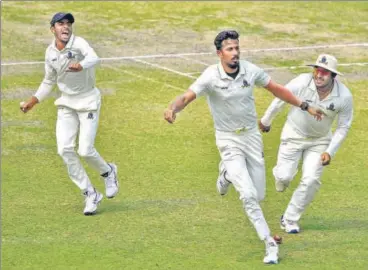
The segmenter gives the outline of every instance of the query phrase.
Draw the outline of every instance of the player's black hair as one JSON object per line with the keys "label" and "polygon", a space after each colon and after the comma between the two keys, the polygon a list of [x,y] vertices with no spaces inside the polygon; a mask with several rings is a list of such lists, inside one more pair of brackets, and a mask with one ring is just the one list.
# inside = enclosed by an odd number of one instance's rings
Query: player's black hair
{"label": "player's black hair", "polygon": [[230,39],[239,40],[239,34],[234,30],[226,30],[221,32],[215,37],[214,44],[217,50],[221,50],[222,46],[222,42],[227,39]]}

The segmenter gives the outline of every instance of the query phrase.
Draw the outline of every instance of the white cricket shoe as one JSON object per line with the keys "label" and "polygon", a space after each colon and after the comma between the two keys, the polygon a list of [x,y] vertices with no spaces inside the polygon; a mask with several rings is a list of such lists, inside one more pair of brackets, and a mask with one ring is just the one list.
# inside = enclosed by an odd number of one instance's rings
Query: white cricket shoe
{"label": "white cricket shoe", "polygon": [[84,194],[85,198],[85,202],[84,215],[92,215],[96,213],[97,207],[103,197],[103,195],[94,189],[94,192],[90,192],[86,191]]}
{"label": "white cricket shoe", "polygon": [[216,185],[217,186],[217,190],[220,195],[223,196],[227,194],[229,186],[232,183],[225,178],[226,171],[222,161],[219,164],[219,174]]}
{"label": "white cricket shoe", "polygon": [[291,183],[284,181],[279,181],[275,180],[275,185],[276,191],[281,192],[285,191],[289,185]]}
{"label": "white cricket shoe", "polygon": [[297,222],[296,221],[292,221],[284,219],[284,217],[282,214],[280,221],[280,228],[284,230],[286,232],[290,234],[296,234],[300,232],[300,228]]}
{"label": "white cricket shoe", "polygon": [[230,186],[231,182],[230,182],[223,177],[224,176],[219,176],[219,177],[217,181],[217,189],[220,195],[223,196],[227,194],[229,186]]}
{"label": "white cricket shoe", "polygon": [[277,243],[272,239],[271,241],[271,239],[267,241],[266,246],[266,252],[263,261],[266,264],[278,264],[278,255],[279,249]]}
{"label": "white cricket shoe", "polygon": [[117,167],[116,165],[112,163],[108,163],[108,164],[111,168],[111,172],[109,173],[107,177],[104,177],[105,187],[106,196],[107,198],[111,198],[115,197],[119,190],[119,187],[117,175]]}

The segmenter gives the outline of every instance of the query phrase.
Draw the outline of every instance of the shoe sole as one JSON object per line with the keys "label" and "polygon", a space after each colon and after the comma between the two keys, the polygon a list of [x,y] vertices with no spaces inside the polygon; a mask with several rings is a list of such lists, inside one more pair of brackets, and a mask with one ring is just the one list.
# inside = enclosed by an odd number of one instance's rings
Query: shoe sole
{"label": "shoe sole", "polygon": [[278,264],[278,263],[277,259],[276,261],[271,260],[273,261],[263,262],[266,264]]}
{"label": "shoe sole", "polygon": [[112,165],[110,164],[108,165],[112,166],[115,171],[116,179],[117,188],[118,188],[117,192],[113,195],[111,196],[107,196],[106,194],[107,199],[111,199],[115,197],[119,191],[119,183],[117,178],[118,172],[117,166],[114,164]]}
{"label": "shoe sole", "polygon": [[96,214],[98,212],[96,210],[92,212],[85,212],[84,215],[87,216],[91,216]]}
{"label": "shoe sole", "polygon": [[[96,210],[95,210],[91,212],[84,212],[84,215],[87,216],[91,216],[96,214],[97,212],[97,208],[96,206]],[[101,194],[100,193],[101,197],[99,201],[98,199],[97,205],[99,205],[103,198],[103,195]]]}

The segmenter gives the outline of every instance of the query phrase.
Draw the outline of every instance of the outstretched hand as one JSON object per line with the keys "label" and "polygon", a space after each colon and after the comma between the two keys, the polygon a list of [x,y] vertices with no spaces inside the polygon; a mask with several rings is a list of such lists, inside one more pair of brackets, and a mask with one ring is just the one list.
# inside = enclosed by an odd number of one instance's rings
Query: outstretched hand
{"label": "outstretched hand", "polygon": [[174,123],[176,118],[176,114],[174,110],[170,109],[166,109],[164,113],[164,119],[168,122],[172,124]]}
{"label": "outstretched hand", "polygon": [[331,157],[329,153],[325,152],[321,154],[321,162],[323,166],[325,166],[329,165],[331,161]]}
{"label": "outstretched hand", "polygon": [[318,108],[317,108],[310,106],[309,105],[307,112],[308,110],[308,113],[314,117],[317,121],[321,121],[324,116],[326,115],[324,111]]}
{"label": "outstretched hand", "polygon": [[23,113],[27,113],[30,110],[38,103],[38,99],[36,97],[32,96],[29,100],[25,102],[21,102],[20,105],[20,109]]}
{"label": "outstretched hand", "polygon": [[83,68],[79,63],[74,63],[69,65],[67,70],[65,71],[70,72],[78,72],[84,69]]}

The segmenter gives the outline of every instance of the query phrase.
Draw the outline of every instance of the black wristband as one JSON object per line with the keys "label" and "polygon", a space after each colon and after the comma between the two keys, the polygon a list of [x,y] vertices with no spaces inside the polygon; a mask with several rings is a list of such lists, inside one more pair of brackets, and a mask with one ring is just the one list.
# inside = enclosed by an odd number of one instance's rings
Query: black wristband
{"label": "black wristband", "polygon": [[302,102],[300,106],[301,110],[306,111],[308,110],[309,106],[310,105],[306,102]]}

